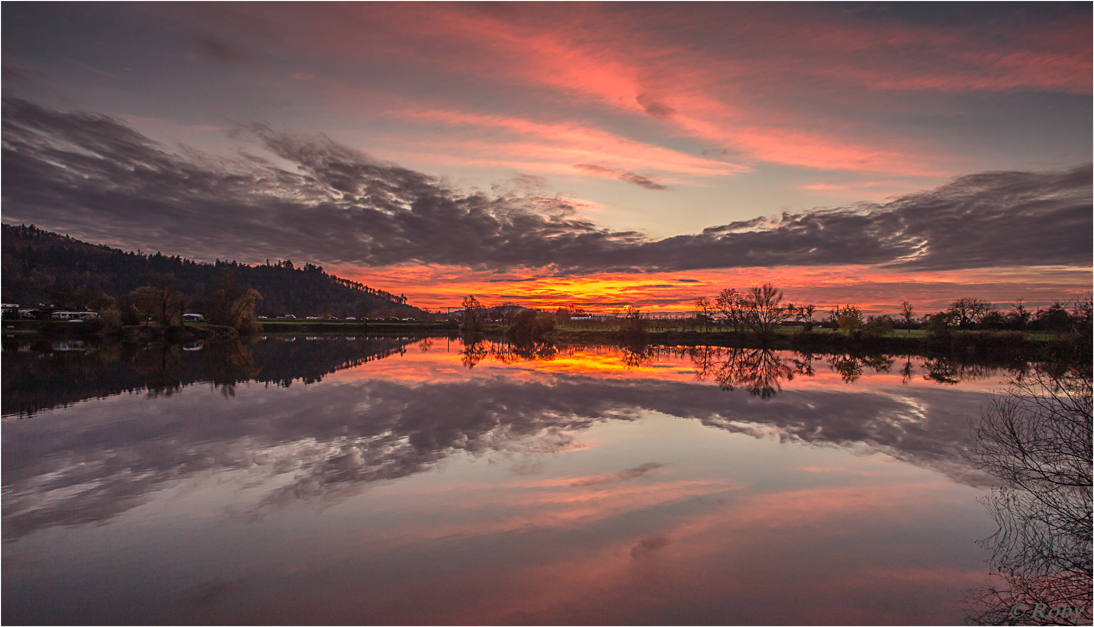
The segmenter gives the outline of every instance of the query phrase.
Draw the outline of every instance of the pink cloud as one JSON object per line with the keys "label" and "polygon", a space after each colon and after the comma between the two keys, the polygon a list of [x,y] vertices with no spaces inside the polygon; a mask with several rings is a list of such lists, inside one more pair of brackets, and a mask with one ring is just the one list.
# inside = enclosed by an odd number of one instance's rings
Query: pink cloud
{"label": "pink cloud", "polygon": [[[475,150],[485,154],[495,145],[506,151],[534,152],[535,146],[510,146],[515,136],[546,144],[542,155],[529,159],[539,172],[561,172],[562,162],[595,163],[591,153],[632,154],[631,164],[605,163],[635,173],[643,167],[716,176],[760,161],[816,169],[927,177],[950,175],[962,168],[962,159],[907,133],[868,119],[906,107],[906,94],[1037,90],[1085,95],[1091,93],[1091,28],[1087,19],[1020,20],[1014,11],[973,23],[940,26],[810,6],[788,13],[783,7],[759,5],[690,5],[682,7],[591,5],[490,5],[421,4],[328,6],[302,14],[293,6],[271,6],[259,13],[243,6],[232,10],[249,17],[244,31],[253,39],[265,29],[281,31],[268,42],[346,85],[371,72],[407,74],[417,81],[400,96],[411,116],[455,126],[472,124],[502,130]],[[674,136],[730,150],[733,165],[685,158],[680,149],[654,149]],[[537,123],[529,112],[550,110],[566,123]],[[427,88],[434,79],[460,86],[438,92]],[[345,95],[348,108],[372,99]],[[216,27],[230,22],[217,10]],[[479,163],[521,163],[511,158]],[[274,28],[291,21],[293,29]]]}
{"label": "pink cloud", "polygon": [[[444,123],[449,126],[464,126],[485,129],[498,129],[510,132],[512,136],[488,142],[478,141],[460,141],[459,145],[463,150],[478,148],[477,152],[525,157],[533,162],[540,162],[558,172],[566,171],[575,165],[590,162],[602,162],[626,169],[646,169],[698,176],[724,176],[742,172],[747,168],[722,161],[693,156],[683,152],[619,136],[591,126],[574,123],[550,123],[536,122],[525,118],[478,114],[446,110],[404,110],[391,113],[397,116]],[[492,158],[491,163],[513,163]],[[527,160],[519,165],[528,165]]]}

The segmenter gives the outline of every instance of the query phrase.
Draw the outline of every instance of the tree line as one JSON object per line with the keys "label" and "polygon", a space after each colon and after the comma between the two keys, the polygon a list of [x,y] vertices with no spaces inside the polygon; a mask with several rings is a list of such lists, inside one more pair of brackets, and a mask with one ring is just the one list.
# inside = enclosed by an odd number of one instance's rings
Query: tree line
{"label": "tree line", "polygon": [[198,312],[211,290],[215,291],[229,274],[240,288],[240,295],[252,289],[262,298],[255,298],[254,314],[272,317],[290,313],[300,317],[328,313],[338,317],[379,315],[420,316],[425,312],[408,304],[405,294],[398,295],[326,273],[321,266],[309,263],[299,267],[289,260],[253,265],[217,260],[211,264],[158,253],[128,252],[102,245],[95,245],[30,226],[3,226],[2,294],[4,302],[34,305],[45,302],[63,309],[101,309],[111,300],[123,312],[142,301],[163,282],[162,277],[171,277],[181,308]]}
{"label": "tree line", "polygon": [[[701,296],[694,300],[696,312],[693,317],[676,318],[676,322],[708,331],[714,330],[731,331],[738,334],[751,333],[765,340],[771,338],[779,326],[792,325],[807,333],[818,327],[871,336],[885,335],[897,330],[926,329],[932,337],[943,336],[954,330],[1040,331],[1089,335],[1093,326],[1091,293],[1066,301],[1057,301],[1050,307],[1031,310],[1021,299],[1007,310],[981,299],[969,297],[954,299],[946,310],[920,315],[910,301],[903,301],[896,316],[886,314],[868,316],[856,305],[835,305],[825,317],[815,304],[797,304],[785,302],[783,292],[770,283],[746,289],[724,288],[715,297]],[[504,322],[510,336],[526,341],[533,337],[538,342],[554,329],[556,324],[565,324],[575,317],[583,318],[588,315],[574,307],[560,307],[553,313],[524,308],[514,303],[505,303],[489,309],[473,296],[466,296],[459,318],[461,331],[473,333],[482,331],[488,321]],[[638,307],[628,306],[611,324],[627,337],[637,337],[646,331],[649,320]]]}

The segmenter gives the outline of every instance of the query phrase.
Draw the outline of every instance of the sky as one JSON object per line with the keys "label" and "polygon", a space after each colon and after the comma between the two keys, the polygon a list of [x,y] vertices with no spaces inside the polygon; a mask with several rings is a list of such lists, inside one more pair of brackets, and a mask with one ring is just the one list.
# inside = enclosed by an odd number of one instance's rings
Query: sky
{"label": "sky", "polygon": [[652,312],[690,310],[695,297],[772,282],[794,303],[857,304],[870,311],[896,311],[905,299],[925,313],[967,295],[1009,306],[1019,299],[1043,305],[1091,290],[1092,273],[1092,4],[434,3],[159,3],[77,4],[4,2],[2,6],[3,52],[2,221],[32,225],[97,243],[206,260],[315,262],[333,273],[409,297],[410,303],[429,308],[455,306],[468,293],[491,305],[510,300],[541,308],[573,303],[602,311],[634,304]]}

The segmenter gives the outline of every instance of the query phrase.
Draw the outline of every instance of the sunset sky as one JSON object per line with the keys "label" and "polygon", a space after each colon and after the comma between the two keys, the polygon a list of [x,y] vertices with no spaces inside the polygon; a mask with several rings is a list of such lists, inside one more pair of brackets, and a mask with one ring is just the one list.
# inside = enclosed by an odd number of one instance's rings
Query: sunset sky
{"label": "sunset sky", "polygon": [[895,311],[904,298],[927,312],[959,296],[978,296],[1008,307],[1019,298],[1042,304],[1090,290],[1092,277],[1092,4],[311,4],[61,4],[4,2],[2,222],[31,224],[96,243],[212,261],[217,258],[252,263],[288,258],[406,296],[427,309],[455,305],[468,293],[491,305],[508,300],[542,308],[572,303],[607,310],[634,303],[649,311],[688,310],[694,297],[771,281],[793,302],[857,303],[872,311]]}

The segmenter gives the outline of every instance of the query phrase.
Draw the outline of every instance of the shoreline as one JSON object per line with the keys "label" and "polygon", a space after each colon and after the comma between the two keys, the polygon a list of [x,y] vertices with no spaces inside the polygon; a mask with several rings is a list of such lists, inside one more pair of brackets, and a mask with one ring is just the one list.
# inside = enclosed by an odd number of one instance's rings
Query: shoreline
{"label": "shoreline", "polygon": [[[866,353],[934,355],[977,359],[1041,361],[1063,358],[1089,359],[1091,351],[1089,339],[1075,334],[1048,335],[1015,331],[952,331],[943,336],[909,334],[901,330],[878,336],[822,330],[789,332],[782,328],[765,341],[753,334],[728,331],[699,331],[659,330],[628,334],[613,330],[557,329],[545,336],[549,343],[566,346],[609,345],[639,351],[647,347],[718,347],[783,350],[821,354]],[[4,339],[97,339],[102,341],[147,342],[187,342],[201,340],[232,340],[238,337],[232,330],[203,324],[189,324],[166,332],[154,326],[127,327],[112,333],[106,333],[99,322],[74,323],[49,321],[4,321]],[[460,334],[447,323],[314,321],[264,321],[259,335],[277,337],[308,335],[336,337],[345,336],[395,336],[460,338]],[[478,335],[481,339],[505,342],[504,330],[498,326]]]}

